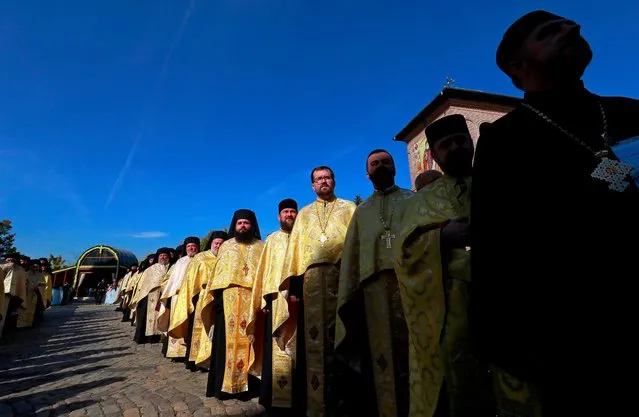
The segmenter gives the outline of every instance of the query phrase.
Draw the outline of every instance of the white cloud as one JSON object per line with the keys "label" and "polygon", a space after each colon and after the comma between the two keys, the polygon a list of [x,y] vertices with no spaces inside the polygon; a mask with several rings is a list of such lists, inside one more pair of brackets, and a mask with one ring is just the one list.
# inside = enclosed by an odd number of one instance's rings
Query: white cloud
{"label": "white cloud", "polygon": [[134,238],[150,239],[155,238],[159,238],[167,236],[168,234],[164,232],[158,231],[146,231],[148,232],[143,232],[131,234],[130,236]]}

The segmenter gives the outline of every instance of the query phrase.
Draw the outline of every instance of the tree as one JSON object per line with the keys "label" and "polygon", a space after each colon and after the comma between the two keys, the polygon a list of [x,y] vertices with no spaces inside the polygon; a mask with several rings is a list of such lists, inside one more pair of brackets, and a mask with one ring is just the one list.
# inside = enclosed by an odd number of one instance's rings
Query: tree
{"label": "tree", "polygon": [[16,251],[16,248],[14,247],[15,239],[15,233],[11,233],[12,228],[12,224],[11,220],[5,219],[0,222],[0,255]]}
{"label": "tree", "polygon": [[48,261],[54,271],[57,270],[61,269],[67,266],[67,261],[63,259],[61,255],[55,256],[53,254],[49,254]]}
{"label": "tree", "polygon": [[356,195],[354,199],[355,200],[353,200],[356,205],[360,205],[363,201],[363,199],[360,195]]}

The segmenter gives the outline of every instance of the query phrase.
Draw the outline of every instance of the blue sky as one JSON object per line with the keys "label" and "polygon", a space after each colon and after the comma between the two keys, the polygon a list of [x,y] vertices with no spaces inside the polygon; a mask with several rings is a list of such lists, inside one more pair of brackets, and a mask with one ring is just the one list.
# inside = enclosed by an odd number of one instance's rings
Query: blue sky
{"label": "blue sky", "polygon": [[213,228],[227,227],[235,208],[255,209],[264,236],[277,228],[276,209],[279,199],[292,196],[303,206],[313,200],[308,170],[322,163],[334,167],[339,197],[371,194],[364,168],[365,156],[373,148],[386,148],[396,157],[399,185],[409,187],[406,147],[391,138],[439,92],[449,74],[459,87],[520,96],[494,64],[494,51],[506,27],[526,11],[543,8],[578,20],[596,55],[584,79],[590,89],[600,94],[639,97],[638,65],[635,39],[639,38],[639,3],[627,1],[568,1],[470,2],[419,1],[179,0],[67,0],[63,2],[8,0],[0,4],[0,217],[13,220],[17,248],[33,257],[60,253],[69,261],[94,244],[105,243],[143,255],[163,245],[175,246],[185,235],[201,235]]}

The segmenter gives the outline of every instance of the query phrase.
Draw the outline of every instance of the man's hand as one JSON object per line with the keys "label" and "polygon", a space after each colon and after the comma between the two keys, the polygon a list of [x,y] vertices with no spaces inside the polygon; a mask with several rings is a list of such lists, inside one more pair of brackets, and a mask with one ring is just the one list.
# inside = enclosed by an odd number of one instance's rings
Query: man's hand
{"label": "man's hand", "polygon": [[297,303],[298,301],[297,297],[293,295],[292,294],[289,298],[289,301],[292,303]]}
{"label": "man's hand", "polygon": [[442,245],[454,248],[464,248],[470,245],[470,225],[467,218],[458,218],[452,220],[442,227],[441,232],[441,239]]}

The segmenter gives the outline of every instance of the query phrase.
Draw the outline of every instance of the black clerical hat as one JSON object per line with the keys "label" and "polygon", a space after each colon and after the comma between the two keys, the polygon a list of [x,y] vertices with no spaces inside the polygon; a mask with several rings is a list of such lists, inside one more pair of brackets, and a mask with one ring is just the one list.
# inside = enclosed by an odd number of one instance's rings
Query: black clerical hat
{"label": "black clerical hat", "polygon": [[526,39],[535,28],[541,24],[549,21],[563,19],[562,17],[543,10],[537,10],[526,14],[515,21],[506,31],[497,49],[496,58],[497,65],[502,71],[506,72],[509,64],[513,59]]}
{"label": "black clerical hat", "polygon": [[470,138],[470,133],[467,126],[465,117],[459,114],[448,115],[435,121],[426,127],[425,134],[431,151],[434,147],[435,143],[445,137],[457,134],[462,135],[468,135]]}
{"label": "black clerical hat", "polygon": [[281,201],[278,206],[278,213],[285,209],[292,209],[296,211],[298,211],[298,205],[296,201],[292,199],[288,198]]}
{"label": "black clerical hat", "polygon": [[161,247],[163,248],[159,248],[156,252],[156,261],[158,260],[160,255],[163,254],[167,254],[165,255],[170,256],[170,253],[173,249],[166,247]]}
{"label": "black clerical hat", "polygon": [[184,239],[183,245],[184,249],[188,244],[193,243],[197,244],[198,246],[200,245],[200,241],[199,237],[193,236],[191,236]]}
{"label": "black clerical hat", "polygon": [[250,210],[246,209],[240,209],[235,212],[232,220],[230,225],[228,234],[229,238],[234,238],[235,234],[236,224],[238,220],[243,219],[251,221],[253,234],[256,239],[261,239],[261,236],[256,216],[254,212]]}

